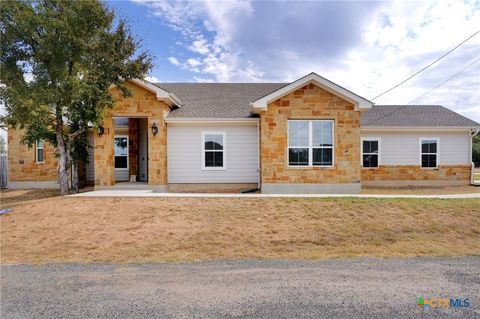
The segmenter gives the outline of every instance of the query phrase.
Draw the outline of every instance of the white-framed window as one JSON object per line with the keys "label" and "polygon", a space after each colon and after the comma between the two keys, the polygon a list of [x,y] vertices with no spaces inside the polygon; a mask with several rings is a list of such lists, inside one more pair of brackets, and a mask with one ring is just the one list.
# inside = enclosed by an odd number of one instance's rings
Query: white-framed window
{"label": "white-framed window", "polygon": [[380,164],[380,138],[374,137],[366,137],[362,139],[362,167],[367,168],[378,168]]}
{"label": "white-framed window", "polygon": [[114,138],[114,152],[115,160],[114,158],[115,164],[115,169],[126,170],[128,170],[128,155],[129,151],[128,140],[128,136],[126,135],[116,135]]}
{"label": "white-framed window", "polygon": [[288,166],[292,167],[313,166],[334,167],[334,120],[288,120]]}
{"label": "white-framed window", "polygon": [[38,140],[37,142],[36,140],[35,151],[35,161],[38,163],[44,163],[45,159],[44,158],[44,140]]}
{"label": "white-framed window", "polygon": [[432,138],[428,137],[420,138],[420,163],[422,168],[438,168],[439,160],[439,138],[432,137]]}
{"label": "white-framed window", "polygon": [[226,132],[222,131],[217,131],[213,132],[202,132],[202,169],[209,170],[222,169],[226,169]]}

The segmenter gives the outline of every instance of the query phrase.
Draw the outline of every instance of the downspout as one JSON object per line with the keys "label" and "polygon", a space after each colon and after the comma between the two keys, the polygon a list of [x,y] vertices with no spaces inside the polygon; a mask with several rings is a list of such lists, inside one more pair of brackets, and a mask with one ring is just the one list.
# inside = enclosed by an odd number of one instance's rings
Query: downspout
{"label": "downspout", "polygon": [[261,171],[260,158],[261,160],[260,151],[260,121],[257,121],[257,155],[258,159],[257,164],[257,174],[258,178],[257,187],[260,192],[261,189]]}
{"label": "downspout", "polygon": [[472,129],[470,133],[469,148],[469,156],[471,163],[471,175],[470,184],[473,185],[475,184],[475,180],[474,176],[475,176],[474,168],[475,168],[473,160],[473,151],[472,146],[473,148],[473,137],[474,137],[479,133],[479,129]]}

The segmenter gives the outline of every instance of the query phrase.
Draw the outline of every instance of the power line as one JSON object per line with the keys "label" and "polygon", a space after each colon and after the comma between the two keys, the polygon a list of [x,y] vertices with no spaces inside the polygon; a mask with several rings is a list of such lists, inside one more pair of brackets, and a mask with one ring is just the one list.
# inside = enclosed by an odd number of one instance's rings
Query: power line
{"label": "power line", "polygon": [[465,71],[480,60],[480,58],[479,58],[474,61],[458,72],[448,78],[433,88],[422,95],[412,100],[408,103],[406,104],[410,104],[415,101],[427,95],[441,86],[457,76]]}
{"label": "power line", "polygon": [[441,56],[431,63],[402,81],[396,85],[385,91],[370,100],[372,101],[385,94],[391,91],[399,86],[403,84],[420,73],[427,69],[445,57],[449,54],[454,51],[463,44],[468,41],[475,36],[480,33],[480,30],[473,34],[453,48]]}

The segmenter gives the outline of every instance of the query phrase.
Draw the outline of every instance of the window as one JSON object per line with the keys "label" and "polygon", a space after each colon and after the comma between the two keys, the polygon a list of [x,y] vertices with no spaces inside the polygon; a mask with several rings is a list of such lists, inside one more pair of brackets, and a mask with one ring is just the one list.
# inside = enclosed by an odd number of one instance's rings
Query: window
{"label": "window", "polygon": [[36,142],[36,162],[39,163],[44,163],[44,142],[43,140],[39,140],[37,141]]}
{"label": "window", "polygon": [[225,132],[203,132],[202,137],[202,145],[203,149],[202,152],[203,156],[202,161],[202,169],[225,169]]}
{"label": "window", "polygon": [[115,136],[114,152],[115,158],[115,169],[128,169],[128,136]]}
{"label": "window", "polygon": [[334,120],[288,120],[288,166],[333,166],[334,142]]}
{"label": "window", "polygon": [[434,168],[438,167],[438,139],[434,138],[423,138],[420,140],[421,156],[421,167],[426,168]]}
{"label": "window", "polygon": [[366,168],[377,168],[379,165],[379,139],[377,138],[364,138],[366,139],[362,139],[362,166]]}

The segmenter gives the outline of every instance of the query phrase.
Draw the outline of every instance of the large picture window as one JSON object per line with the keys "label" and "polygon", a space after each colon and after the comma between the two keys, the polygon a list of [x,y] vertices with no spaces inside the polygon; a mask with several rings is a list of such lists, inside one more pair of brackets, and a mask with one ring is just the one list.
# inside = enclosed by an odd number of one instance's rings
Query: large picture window
{"label": "large picture window", "polygon": [[226,168],[225,161],[225,132],[202,132],[202,152],[203,156],[202,161],[202,169],[222,169]]}
{"label": "large picture window", "polygon": [[36,162],[39,163],[44,163],[44,141],[42,140],[38,140],[37,142],[36,140],[35,150]]}
{"label": "large picture window", "polygon": [[366,168],[377,168],[379,165],[379,147],[380,147],[378,138],[366,138],[362,140],[362,166]]}
{"label": "large picture window", "polygon": [[421,166],[424,168],[434,168],[438,167],[438,139],[434,138],[421,138],[420,140],[421,154]]}
{"label": "large picture window", "polygon": [[115,136],[114,146],[115,164],[115,169],[128,169],[128,136]]}
{"label": "large picture window", "polygon": [[333,166],[334,160],[334,120],[288,120],[288,162],[289,166]]}

